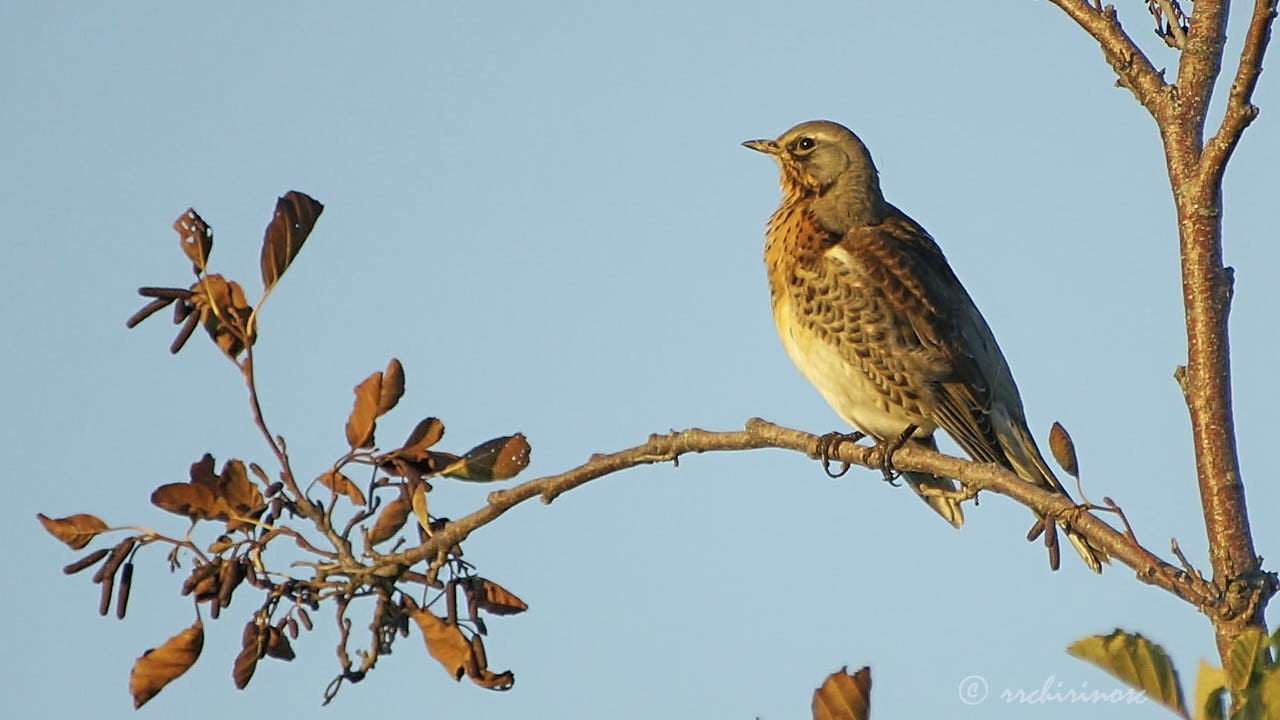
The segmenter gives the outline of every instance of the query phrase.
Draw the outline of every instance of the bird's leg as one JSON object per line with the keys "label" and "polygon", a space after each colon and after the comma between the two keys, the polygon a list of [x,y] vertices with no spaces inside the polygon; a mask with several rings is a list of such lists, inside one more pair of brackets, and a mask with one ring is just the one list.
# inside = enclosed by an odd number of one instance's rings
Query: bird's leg
{"label": "bird's leg", "polygon": [[830,467],[831,454],[836,451],[841,443],[848,442],[855,443],[867,435],[857,430],[850,433],[842,433],[835,431],[827,433],[819,437],[817,445],[817,451],[825,473],[832,478],[838,478],[846,474],[850,467],[850,463],[841,461],[841,469],[837,472],[833,472]]}
{"label": "bird's leg", "polygon": [[885,481],[892,485],[897,486],[895,481],[899,474],[892,466],[892,455],[908,441],[918,428],[915,424],[911,424],[897,437],[891,441],[879,441],[877,445],[880,452],[880,467]]}

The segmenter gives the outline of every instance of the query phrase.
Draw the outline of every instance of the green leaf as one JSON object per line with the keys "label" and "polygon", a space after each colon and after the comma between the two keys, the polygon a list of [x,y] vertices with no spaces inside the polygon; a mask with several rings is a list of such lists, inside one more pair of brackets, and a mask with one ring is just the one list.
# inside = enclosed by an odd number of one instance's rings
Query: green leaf
{"label": "green leaf", "polygon": [[1139,634],[1131,634],[1117,629],[1113,634],[1086,637],[1075,642],[1067,650],[1069,654],[1092,663],[1129,685],[1146,693],[1148,697],[1184,717],[1188,717],[1178,676],[1168,656],[1161,647]]}
{"label": "green leaf", "polygon": [[1259,686],[1257,696],[1261,703],[1261,716],[1267,720],[1280,720],[1280,667],[1273,666],[1258,682]]}
{"label": "green leaf", "polygon": [[452,462],[441,470],[441,474],[448,477],[476,482],[487,482],[512,478],[528,465],[530,456],[530,447],[523,434],[518,434],[496,438],[473,448],[460,458]]}
{"label": "green leaf", "polygon": [[[1198,669],[1194,695],[1195,720],[1225,720],[1224,705],[1224,696],[1226,692],[1227,677],[1225,671],[1210,664],[1202,658]],[[1229,696],[1225,699],[1229,703]]]}
{"label": "green leaf", "polygon": [[1250,676],[1262,668],[1262,663],[1270,641],[1263,630],[1251,626],[1238,636],[1228,653],[1226,669],[1230,688],[1235,691],[1243,690],[1249,684]]}

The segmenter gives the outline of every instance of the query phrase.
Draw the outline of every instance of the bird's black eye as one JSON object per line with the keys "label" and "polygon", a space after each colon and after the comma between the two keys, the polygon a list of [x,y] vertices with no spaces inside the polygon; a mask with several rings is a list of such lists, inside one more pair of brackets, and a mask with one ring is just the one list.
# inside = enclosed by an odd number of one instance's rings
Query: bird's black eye
{"label": "bird's black eye", "polygon": [[809,150],[813,148],[815,144],[814,140],[809,137],[804,137],[797,142],[796,147],[800,150]]}

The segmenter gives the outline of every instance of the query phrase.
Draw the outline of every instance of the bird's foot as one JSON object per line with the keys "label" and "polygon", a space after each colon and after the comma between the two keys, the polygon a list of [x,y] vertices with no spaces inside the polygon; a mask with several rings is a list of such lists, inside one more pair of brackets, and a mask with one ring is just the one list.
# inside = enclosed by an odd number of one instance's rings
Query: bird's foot
{"label": "bird's foot", "polygon": [[832,453],[837,451],[840,444],[847,442],[856,443],[867,435],[856,430],[850,433],[841,433],[834,430],[819,437],[817,445],[817,451],[825,473],[832,478],[838,478],[846,474],[852,464],[840,460],[841,467],[839,471],[833,472],[830,466]]}
{"label": "bird's foot", "polygon": [[891,485],[897,486],[896,480],[900,474],[892,465],[892,456],[908,441],[918,428],[915,424],[911,424],[897,437],[890,441],[877,441],[877,449],[880,455],[879,465],[883,475],[883,479]]}

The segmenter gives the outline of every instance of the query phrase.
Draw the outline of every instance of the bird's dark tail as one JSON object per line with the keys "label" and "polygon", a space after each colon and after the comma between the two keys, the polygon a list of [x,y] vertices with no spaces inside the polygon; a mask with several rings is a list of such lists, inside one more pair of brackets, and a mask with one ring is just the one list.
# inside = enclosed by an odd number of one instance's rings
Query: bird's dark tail
{"label": "bird's dark tail", "polygon": [[[903,472],[902,477],[908,484],[925,502],[954,527],[959,529],[963,526],[964,518],[963,511],[959,502],[954,496],[938,494],[941,493],[955,493],[958,487],[953,479],[920,472]],[[933,450],[937,450],[936,442],[931,436],[927,439],[915,438],[915,442],[925,445]]]}

